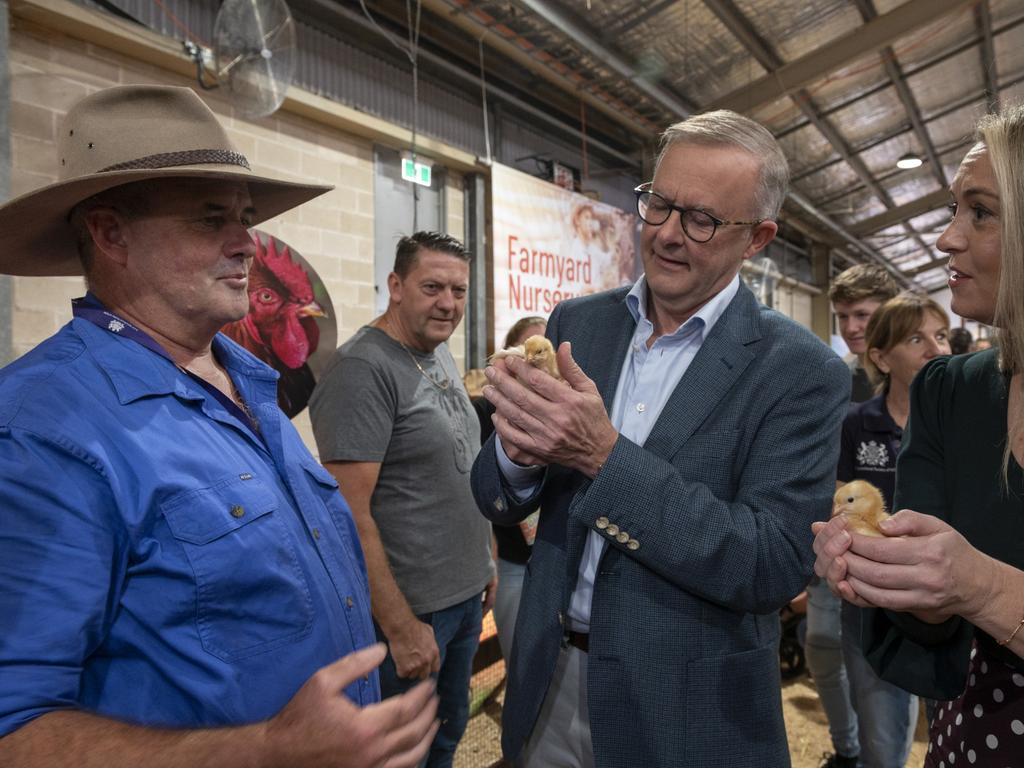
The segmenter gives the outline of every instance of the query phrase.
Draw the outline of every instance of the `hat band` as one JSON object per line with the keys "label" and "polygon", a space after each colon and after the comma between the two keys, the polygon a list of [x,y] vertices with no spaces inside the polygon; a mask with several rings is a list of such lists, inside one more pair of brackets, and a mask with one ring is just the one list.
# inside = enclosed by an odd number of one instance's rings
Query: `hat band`
{"label": "hat band", "polygon": [[250,166],[245,156],[240,153],[228,150],[214,149],[198,149],[193,150],[156,154],[117,164],[101,169],[99,173],[114,171],[156,169],[203,164],[237,165],[251,171]]}

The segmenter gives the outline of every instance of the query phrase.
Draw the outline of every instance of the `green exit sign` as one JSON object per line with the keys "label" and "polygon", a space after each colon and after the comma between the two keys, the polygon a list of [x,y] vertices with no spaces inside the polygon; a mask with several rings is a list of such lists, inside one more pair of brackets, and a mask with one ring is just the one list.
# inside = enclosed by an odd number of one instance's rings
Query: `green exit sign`
{"label": "green exit sign", "polygon": [[402,179],[413,182],[427,187],[431,186],[431,166],[421,163],[415,162],[411,159],[403,158],[401,162],[402,172]]}

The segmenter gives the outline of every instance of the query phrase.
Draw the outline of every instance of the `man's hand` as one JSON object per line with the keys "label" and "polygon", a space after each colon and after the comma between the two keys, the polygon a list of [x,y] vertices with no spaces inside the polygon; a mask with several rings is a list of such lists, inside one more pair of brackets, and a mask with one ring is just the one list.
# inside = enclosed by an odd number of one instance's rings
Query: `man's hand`
{"label": "man's hand", "polygon": [[498,577],[496,573],[486,586],[483,594],[482,615],[486,616],[488,612],[492,610],[495,604],[498,581]]}
{"label": "man's hand", "polygon": [[352,511],[362,545],[368,572],[373,616],[386,635],[399,677],[410,679],[423,679],[439,669],[440,655],[431,628],[418,620],[413,613],[393,576],[376,523],[371,513],[371,499],[378,480],[381,466],[380,462],[327,462],[324,466],[338,481],[340,490]]}
{"label": "man's hand", "polygon": [[388,635],[389,647],[399,677],[409,679],[426,679],[430,675],[439,671],[440,663],[440,652],[431,626],[414,617],[402,623],[397,631],[393,631]]}
{"label": "man's hand", "polygon": [[344,695],[343,689],[357,679],[366,676],[384,660],[386,650],[382,643],[348,655],[317,671],[277,715],[265,723],[263,733],[266,746],[266,768],[289,766],[347,768],[409,768],[418,765],[428,750],[438,726],[435,718],[437,702],[432,681],[421,683],[403,695],[392,697],[380,703],[360,708]]}
{"label": "man's hand", "polygon": [[557,360],[564,384],[513,356],[485,369],[490,385],[484,388],[484,395],[495,407],[494,423],[506,453],[511,460],[524,465],[559,464],[579,471],[591,478],[595,476],[613,449],[618,436],[607,415],[602,398],[594,382],[587,377],[572,358],[570,342],[562,342],[557,352]]}

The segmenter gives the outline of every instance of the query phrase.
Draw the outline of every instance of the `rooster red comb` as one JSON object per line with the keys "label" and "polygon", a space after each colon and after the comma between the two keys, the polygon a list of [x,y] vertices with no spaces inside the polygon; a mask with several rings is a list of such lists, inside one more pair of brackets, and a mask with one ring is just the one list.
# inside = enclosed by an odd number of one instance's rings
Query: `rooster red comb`
{"label": "rooster red comb", "polygon": [[313,300],[312,287],[309,278],[302,265],[293,260],[289,247],[283,244],[279,252],[277,246],[278,240],[269,236],[265,247],[258,235],[252,234],[257,249],[252,268],[256,280],[264,284],[276,281],[284,287],[286,291],[300,301],[309,301]]}

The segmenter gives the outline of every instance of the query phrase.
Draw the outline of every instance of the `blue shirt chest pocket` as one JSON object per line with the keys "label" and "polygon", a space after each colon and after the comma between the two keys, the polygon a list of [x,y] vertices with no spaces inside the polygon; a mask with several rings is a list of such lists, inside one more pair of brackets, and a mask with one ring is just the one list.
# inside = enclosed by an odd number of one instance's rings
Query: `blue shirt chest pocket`
{"label": "blue shirt chest pocket", "polygon": [[365,565],[362,549],[351,511],[341,493],[338,482],[323,466],[309,458],[301,460],[302,466],[310,481],[309,485],[315,495],[324,506],[331,518],[347,557],[351,559],[350,573],[358,576],[360,586],[368,593],[368,583],[365,572]]}
{"label": "blue shirt chest pocket", "polygon": [[256,477],[235,475],[210,487],[175,494],[159,506],[174,538],[181,544],[194,574],[196,595],[196,627],[204,649],[220,659],[231,661],[261,653],[298,640],[311,632],[314,614],[309,588],[297,558],[294,542],[281,516],[291,510],[278,510],[279,498]]}

